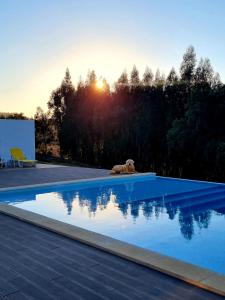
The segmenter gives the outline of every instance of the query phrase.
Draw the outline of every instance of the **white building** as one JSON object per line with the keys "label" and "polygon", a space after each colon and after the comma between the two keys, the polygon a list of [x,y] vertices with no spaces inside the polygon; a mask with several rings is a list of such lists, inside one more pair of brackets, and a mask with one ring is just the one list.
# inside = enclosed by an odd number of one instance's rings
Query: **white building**
{"label": "white building", "polygon": [[10,148],[14,148],[16,147],[21,149],[25,155],[27,159],[35,160],[35,125],[33,120],[18,120],[4,119],[0,119],[0,158],[6,160],[10,160],[11,158],[10,152]]}

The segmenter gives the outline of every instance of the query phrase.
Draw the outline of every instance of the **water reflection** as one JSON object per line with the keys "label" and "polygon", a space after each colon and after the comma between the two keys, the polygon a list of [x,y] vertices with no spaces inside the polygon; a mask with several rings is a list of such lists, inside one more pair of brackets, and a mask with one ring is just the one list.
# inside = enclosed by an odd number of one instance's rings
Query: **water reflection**
{"label": "water reflection", "polygon": [[173,180],[172,183],[163,179],[158,180],[145,182],[127,182],[123,184],[90,186],[79,187],[74,191],[74,186],[68,187],[56,192],[53,187],[45,190],[38,191],[32,190],[26,192],[22,191],[16,193],[12,192],[4,194],[0,193],[0,202],[14,204],[28,202],[35,202],[40,194],[48,194],[50,199],[62,201],[65,205],[67,214],[71,215],[74,209],[78,207],[83,211],[88,212],[89,218],[94,218],[108,208],[109,215],[119,211],[124,218],[128,218],[132,217],[134,223],[144,219],[147,222],[154,222],[158,219],[174,220],[174,222],[179,224],[179,228],[182,235],[186,240],[191,240],[195,233],[196,229],[201,231],[209,227],[213,215],[225,215],[225,185],[204,185],[204,189],[200,184]]}
{"label": "water reflection", "polygon": [[75,192],[67,191],[63,191],[58,193],[58,197],[62,200],[67,208],[67,212],[69,216],[70,215],[72,211],[73,203],[74,201],[78,201],[81,208],[83,207],[87,207],[90,214],[90,216],[95,214],[98,209],[102,210],[106,208],[108,203],[114,198],[114,195],[113,195],[111,190],[106,188],[90,188],[92,189],[88,189],[80,190]]}
{"label": "water reflection", "polygon": [[[174,197],[164,195],[156,197],[150,197],[151,191],[136,189],[135,188],[133,183],[127,183],[127,184],[110,187],[105,186],[86,189],[81,189],[75,192],[62,192],[58,193],[58,197],[62,200],[67,208],[68,216],[72,212],[74,200],[78,202],[80,208],[87,208],[90,217],[94,217],[98,210],[105,210],[110,202],[118,209],[125,218],[130,214],[133,218],[134,222],[138,219],[140,215],[145,217],[146,221],[150,221],[154,218],[157,219],[166,214],[171,221],[177,218],[182,236],[187,240],[191,240],[194,234],[195,224],[201,230],[209,227],[211,217],[213,213],[225,215],[225,187],[213,188],[209,197],[207,191],[199,196],[198,191],[192,193],[190,199],[182,199],[183,195],[178,195]],[[145,200],[137,200],[141,198]]]}

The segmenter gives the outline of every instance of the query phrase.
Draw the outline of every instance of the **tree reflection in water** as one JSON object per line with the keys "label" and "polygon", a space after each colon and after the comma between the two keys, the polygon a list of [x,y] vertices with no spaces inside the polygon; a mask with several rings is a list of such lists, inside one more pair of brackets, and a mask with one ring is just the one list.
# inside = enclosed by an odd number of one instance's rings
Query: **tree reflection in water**
{"label": "tree reflection in water", "polygon": [[153,217],[157,219],[163,214],[167,214],[169,219],[173,220],[177,217],[179,224],[181,233],[186,240],[191,240],[194,234],[195,223],[200,230],[209,226],[213,210],[216,213],[225,215],[225,191],[224,193],[224,197],[213,198],[211,201],[209,198],[205,201],[197,195],[192,201],[179,199],[179,194],[171,200],[169,196],[164,196],[152,198],[148,197],[143,200],[138,200],[138,194],[131,182],[123,185],[117,185],[110,187],[105,186],[82,189],[74,192],[68,191],[58,193],[58,195],[62,200],[66,206],[68,215],[72,214],[73,204],[74,201],[78,201],[80,208],[88,208],[89,216],[93,218],[98,211],[105,210],[110,202],[123,214],[124,218],[130,215],[132,216],[134,221],[141,215],[145,217],[147,221],[151,221]]}

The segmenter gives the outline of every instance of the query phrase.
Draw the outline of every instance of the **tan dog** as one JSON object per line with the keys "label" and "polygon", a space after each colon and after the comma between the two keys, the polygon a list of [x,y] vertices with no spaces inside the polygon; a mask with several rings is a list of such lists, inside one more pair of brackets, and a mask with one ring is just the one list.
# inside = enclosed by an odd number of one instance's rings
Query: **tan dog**
{"label": "tan dog", "polygon": [[134,165],[134,161],[132,159],[128,159],[124,165],[115,165],[112,169],[111,174],[131,174],[136,173],[136,171]]}

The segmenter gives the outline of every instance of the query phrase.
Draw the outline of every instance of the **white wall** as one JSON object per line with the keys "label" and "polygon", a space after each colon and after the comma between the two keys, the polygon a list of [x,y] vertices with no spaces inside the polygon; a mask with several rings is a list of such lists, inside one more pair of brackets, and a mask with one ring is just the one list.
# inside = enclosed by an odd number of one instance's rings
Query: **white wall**
{"label": "white wall", "polygon": [[10,120],[0,119],[0,157],[6,159],[10,159],[11,157],[10,152],[10,148],[17,147],[21,148],[25,155],[27,159],[35,159],[35,126],[33,120]]}

